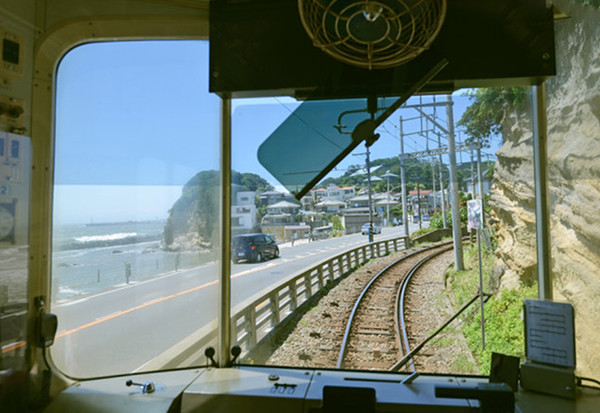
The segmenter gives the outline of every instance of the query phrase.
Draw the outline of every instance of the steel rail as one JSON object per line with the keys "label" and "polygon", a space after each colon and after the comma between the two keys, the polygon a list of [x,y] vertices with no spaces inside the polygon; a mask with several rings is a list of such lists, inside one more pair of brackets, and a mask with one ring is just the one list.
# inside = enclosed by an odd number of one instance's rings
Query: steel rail
{"label": "steel rail", "polygon": [[[414,274],[418,271],[421,266],[435,257],[454,248],[452,246],[447,248],[446,248],[429,255],[412,267],[412,268],[403,280],[399,293],[396,297],[396,309],[400,309],[398,318],[398,311],[395,312],[396,316],[396,333],[401,332],[404,340],[404,344],[407,354],[410,350],[404,314],[404,308],[406,291],[411,280]],[[410,359],[411,371],[416,372],[412,359]]]}
{"label": "steel rail", "polygon": [[[390,371],[397,371],[417,354],[429,341],[435,337],[446,327],[452,322],[478,299],[479,299],[479,293],[469,301],[457,312],[448,320],[433,333],[416,346],[409,352],[400,360],[390,368]],[[487,302],[492,295],[490,294],[484,294],[486,297],[485,302]]]}
{"label": "steel rail", "polygon": [[361,292],[353,307],[347,323],[341,345],[341,347],[336,366],[339,369],[343,368],[345,358],[347,351],[351,328],[361,302],[367,292],[377,279],[391,268],[405,260],[413,256],[439,247],[444,244],[429,247],[406,255],[395,261],[387,266],[375,275],[364,288]]}

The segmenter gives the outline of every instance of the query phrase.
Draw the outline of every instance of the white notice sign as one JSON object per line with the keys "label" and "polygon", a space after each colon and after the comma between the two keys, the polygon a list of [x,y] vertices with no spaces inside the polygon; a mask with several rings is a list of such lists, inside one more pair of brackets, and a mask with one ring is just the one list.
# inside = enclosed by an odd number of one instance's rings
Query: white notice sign
{"label": "white notice sign", "polygon": [[478,200],[473,200],[467,201],[468,225],[469,229],[475,229],[479,230],[483,229],[482,226],[483,221],[482,212],[482,204],[480,199],[476,199]]}
{"label": "white notice sign", "polygon": [[524,300],[526,360],[558,366],[575,368],[575,357],[574,313],[571,304],[546,301]]}

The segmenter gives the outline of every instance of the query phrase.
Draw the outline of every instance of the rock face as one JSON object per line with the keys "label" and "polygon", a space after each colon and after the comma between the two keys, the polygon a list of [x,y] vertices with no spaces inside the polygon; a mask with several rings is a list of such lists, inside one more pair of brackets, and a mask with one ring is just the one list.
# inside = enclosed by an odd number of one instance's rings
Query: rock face
{"label": "rock face", "polygon": [[[593,7],[574,4],[569,1],[556,1],[556,5],[571,18],[556,22],[557,76],[547,82],[547,106],[550,203],[551,207],[552,269],[555,300],[571,302],[574,306],[576,315],[577,357],[577,373],[597,377],[600,372],[600,247],[600,40],[600,12]],[[525,104],[519,113],[514,112],[506,115],[503,124],[504,146],[499,150],[492,196],[499,246],[498,251],[499,263],[496,269],[502,287],[510,288],[536,278],[535,226],[532,134],[530,117],[527,111],[531,107]]]}

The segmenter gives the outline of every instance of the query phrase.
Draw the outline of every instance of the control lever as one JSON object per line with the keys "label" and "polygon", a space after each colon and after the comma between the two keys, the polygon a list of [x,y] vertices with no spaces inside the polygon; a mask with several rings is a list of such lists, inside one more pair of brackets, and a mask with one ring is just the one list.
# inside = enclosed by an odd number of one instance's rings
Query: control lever
{"label": "control lever", "polygon": [[410,384],[419,377],[420,373],[417,371],[414,372],[403,380],[402,380],[401,384],[405,384],[406,385]]}
{"label": "control lever", "polygon": [[153,382],[152,381],[148,381],[142,384],[143,383],[136,383],[131,380],[127,380],[126,384],[128,387],[133,385],[142,387],[142,393],[146,394],[153,393],[155,390],[155,386]]}
{"label": "control lever", "polygon": [[217,363],[216,362],[213,357],[214,357],[215,353],[216,353],[214,348],[212,347],[207,347],[205,350],[204,355],[211,361],[211,365],[214,367],[218,367]]}
{"label": "control lever", "polygon": [[487,413],[514,413],[515,409],[515,401],[514,394],[510,386],[504,383],[480,383],[474,386],[464,387],[442,386],[435,386],[435,396],[445,398],[476,399],[480,401],[481,411]]}
{"label": "control lever", "polygon": [[233,358],[231,361],[231,365],[234,365],[235,362],[241,353],[242,351],[240,346],[238,345],[236,345],[231,348],[231,353],[233,357]]}

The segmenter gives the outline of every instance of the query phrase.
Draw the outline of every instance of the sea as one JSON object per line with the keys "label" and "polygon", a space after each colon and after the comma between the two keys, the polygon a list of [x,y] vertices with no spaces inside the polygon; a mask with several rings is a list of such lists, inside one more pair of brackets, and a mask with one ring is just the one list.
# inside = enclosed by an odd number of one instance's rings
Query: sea
{"label": "sea", "polygon": [[163,236],[165,220],[157,221],[101,223],[56,226],[53,231],[52,254],[52,297],[55,302],[62,302],[116,287],[134,283],[188,268],[193,268],[213,259],[214,255],[207,251],[168,251],[164,249]]}

